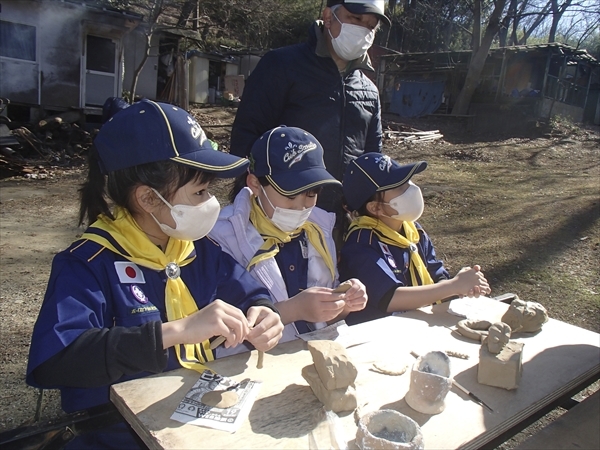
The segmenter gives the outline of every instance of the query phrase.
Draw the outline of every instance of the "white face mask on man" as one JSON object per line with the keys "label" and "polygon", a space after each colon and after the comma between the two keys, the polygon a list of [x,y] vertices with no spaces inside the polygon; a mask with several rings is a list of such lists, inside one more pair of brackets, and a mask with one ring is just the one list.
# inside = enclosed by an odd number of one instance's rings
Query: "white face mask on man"
{"label": "white face mask on man", "polygon": [[220,205],[217,199],[213,196],[208,200],[196,206],[188,205],[172,205],[162,197],[163,196],[154,189],[152,189],[159,198],[169,207],[176,226],[173,228],[165,224],[160,223],[152,213],[153,218],[166,235],[182,240],[193,241],[197,240],[206,236],[214,226],[218,218],[220,211]]}
{"label": "white face mask on man", "polygon": [[[275,207],[270,200],[262,186],[260,186],[263,193],[269,204],[273,210],[273,215],[270,220],[280,229],[285,232],[289,233],[300,227],[306,222],[312,211],[313,207],[297,210]],[[258,199],[259,203],[265,214],[267,214],[259,198]]]}
{"label": "white face mask on man", "polygon": [[360,57],[365,54],[372,45],[374,41],[375,31],[362,26],[344,23],[340,21],[335,12],[331,13],[341,25],[341,29],[338,37],[334,38],[329,31],[333,48],[338,56],[344,60],[351,61]]}
{"label": "white face mask on man", "polygon": [[390,217],[399,220],[413,222],[420,218],[424,210],[424,201],[420,188],[409,180],[409,186],[405,192],[389,201],[388,203],[383,203],[388,205],[392,208],[398,212]]}

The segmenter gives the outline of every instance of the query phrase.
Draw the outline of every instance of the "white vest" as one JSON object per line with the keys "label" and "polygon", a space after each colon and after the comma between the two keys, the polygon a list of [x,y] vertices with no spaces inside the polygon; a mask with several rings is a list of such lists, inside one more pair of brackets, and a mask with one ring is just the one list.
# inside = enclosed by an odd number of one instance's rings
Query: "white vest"
{"label": "white vest", "polygon": [[[249,219],[253,194],[249,188],[245,186],[236,197],[233,204],[225,207],[221,210],[218,221],[208,235],[220,244],[224,250],[243,266],[246,267],[265,241],[252,224]],[[287,288],[274,256],[256,264],[250,271],[251,275],[265,286],[270,292],[275,303],[288,300]],[[308,241],[308,280],[307,287],[319,286],[331,288],[339,284],[336,263],[335,279],[332,279],[329,269],[318,251]],[[336,259],[336,250],[332,235],[332,230],[335,223],[335,214],[327,212],[315,206],[308,220],[318,226],[322,230],[329,253]],[[297,331],[293,323],[285,326],[281,342],[296,339]],[[224,356],[223,352],[219,351],[219,356]]]}

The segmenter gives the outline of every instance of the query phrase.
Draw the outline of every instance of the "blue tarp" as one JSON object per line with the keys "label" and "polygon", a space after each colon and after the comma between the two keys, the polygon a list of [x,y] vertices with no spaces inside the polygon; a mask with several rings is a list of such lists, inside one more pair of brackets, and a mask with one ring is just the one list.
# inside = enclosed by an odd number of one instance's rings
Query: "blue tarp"
{"label": "blue tarp", "polygon": [[391,94],[391,98],[390,111],[402,117],[419,117],[433,113],[438,109],[441,103],[444,91],[444,81],[399,81],[396,85]]}

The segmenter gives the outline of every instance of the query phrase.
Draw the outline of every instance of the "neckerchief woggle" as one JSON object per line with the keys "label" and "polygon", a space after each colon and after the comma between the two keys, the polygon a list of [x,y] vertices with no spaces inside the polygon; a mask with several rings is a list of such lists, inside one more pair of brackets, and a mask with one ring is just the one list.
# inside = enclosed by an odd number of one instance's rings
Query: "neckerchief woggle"
{"label": "neckerchief woggle", "polygon": [[[167,276],[165,291],[165,302],[167,318],[170,322],[189,316],[199,310],[196,303],[184,282],[179,275],[179,267],[187,265],[195,259],[194,246],[193,241],[186,241],[170,237],[166,248],[164,252],[148,238],[127,210],[117,207],[114,212],[115,221],[102,214],[87,230],[81,238],[93,241],[134,263],[153,270],[166,272]],[[174,346],[177,357],[182,367],[202,372],[207,369],[202,363],[215,360],[210,346],[210,342],[207,340],[197,344],[182,344]],[[95,229],[108,233],[118,246],[105,237],[95,231]]]}
{"label": "neckerchief woggle", "polygon": [[293,239],[297,237],[304,231],[309,241],[321,256],[330,271],[332,280],[335,280],[335,268],[332,256],[325,242],[325,238],[322,231],[318,226],[311,222],[307,221],[301,226],[295,230],[289,233],[281,230],[268,218],[262,209],[257,203],[256,198],[252,198],[251,202],[250,221],[265,241],[250,261],[246,269],[249,270],[259,262],[275,256],[279,251],[279,244],[289,243]]}
{"label": "neckerchief woggle", "polygon": [[420,239],[419,234],[414,222],[404,221],[403,226],[405,237],[385,224],[380,220],[367,216],[361,216],[353,220],[346,235],[346,239],[354,230],[363,229],[373,230],[378,236],[380,241],[384,243],[403,248],[408,248],[410,255],[409,271],[411,276],[412,286],[427,285],[434,283],[420,255],[416,246]]}

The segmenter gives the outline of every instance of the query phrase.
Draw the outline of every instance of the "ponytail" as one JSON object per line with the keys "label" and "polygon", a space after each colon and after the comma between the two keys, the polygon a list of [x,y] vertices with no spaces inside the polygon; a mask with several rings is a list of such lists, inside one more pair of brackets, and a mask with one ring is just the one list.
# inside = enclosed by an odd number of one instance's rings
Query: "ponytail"
{"label": "ponytail", "polygon": [[104,214],[109,217],[113,218],[106,199],[106,177],[102,172],[100,166],[100,162],[97,150],[93,146],[89,149],[88,158],[88,173],[87,180],[83,183],[78,191],[80,195],[79,226],[83,225],[86,221],[89,225],[96,220],[100,214]]}

